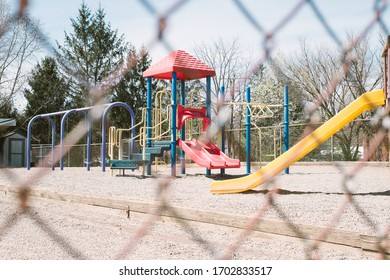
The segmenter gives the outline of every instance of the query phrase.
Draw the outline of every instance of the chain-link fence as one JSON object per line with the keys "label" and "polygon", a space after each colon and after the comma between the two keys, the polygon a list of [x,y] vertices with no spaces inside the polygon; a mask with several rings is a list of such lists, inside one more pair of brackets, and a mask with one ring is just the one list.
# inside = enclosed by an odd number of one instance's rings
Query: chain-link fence
{"label": "chain-link fence", "polygon": [[[147,178],[136,172],[131,176],[113,177],[100,171],[88,172],[69,168],[62,172],[51,172],[49,159],[57,163],[60,159],[59,148],[52,151],[42,146],[33,148],[33,157],[37,167],[27,170],[0,169],[0,185],[3,193],[1,197],[0,250],[3,258],[116,259],[130,258],[241,259],[285,258],[290,259],[341,258],[361,259],[368,258],[388,258],[390,225],[386,205],[389,193],[386,188],[388,181],[388,162],[378,166],[367,165],[367,161],[388,135],[388,106],[370,124],[376,128],[376,133],[365,140],[369,145],[363,144],[363,140],[357,137],[355,141],[367,148],[360,161],[352,165],[335,164],[332,168],[320,166],[308,171],[298,168],[294,176],[268,176],[263,187],[238,195],[211,195],[208,190],[211,181],[227,179],[216,175],[207,178],[200,173],[170,179],[163,171]],[[357,45],[377,27],[388,34],[388,29],[383,19],[383,15],[388,5],[387,1],[372,0],[371,19],[349,45],[343,45],[334,29],[331,16],[325,16],[317,2],[312,0],[298,0],[286,14],[274,13],[278,23],[267,30],[261,23],[263,12],[251,9],[248,1],[235,0],[236,16],[247,20],[247,28],[252,28],[263,41],[260,47],[264,55],[256,58],[257,66],[269,62],[276,47],[275,41],[282,29],[299,16],[302,9],[309,9],[334,43],[344,54],[341,65],[321,94],[306,110],[308,123],[297,138],[305,136],[317,125],[316,113],[322,103],[327,102],[333,90],[347,75],[353,59],[353,46]],[[152,1],[140,0],[141,4],[157,22],[156,35],[146,46],[147,51],[162,46],[169,52],[179,43],[168,39],[169,19],[182,10],[190,1],[177,1],[161,10]],[[252,145],[261,147],[252,155],[256,161],[270,161],[281,153],[280,128],[276,127],[269,132],[254,132]],[[63,154],[67,166],[83,165],[85,158],[85,147],[75,145],[87,134],[88,126],[82,121],[65,137]],[[89,91],[95,106],[104,103],[105,93],[137,62],[130,56],[127,61],[97,86]],[[338,160],[339,147],[331,139],[318,149],[319,154],[309,158],[319,160]],[[9,21],[2,22],[0,36],[4,33],[13,21],[26,14],[30,7],[29,1],[20,1],[19,9]],[[215,125],[208,132],[208,137],[215,137],[226,120],[223,114],[215,116]],[[92,120],[99,121],[103,112],[102,107],[96,106],[91,109]],[[96,146],[91,159],[99,165],[100,146]],[[47,48],[52,48],[48,40],[42,37]],[[123,10],[128,6],[123,2]],[[250,78],[253,72],[247,72]],[[73,77],[82,81],[82,77]]]}
{"label": "chain-link fence", "polygon": [[[277,125],[273,126],[257,126],[251,128],[250,150],[251,154],[250,162],[256,165],[262,165],[275,159],[284,152],[284,142],[283,125]],[[301,161],[316,162],[330,162],[345,161],[342,149],[333,135],[330,139],[321,144],[319,147],[303,158]],[[237,158],[244,162],[246,161],[245,154],[247,137],[245,128],[239,128],[237,129],[225,129],[225,136],[228,142],[234,143],[234,147],[224,151],[230,158]],[[64,167],[86,167],[88,148],[87,144],[80,144],[69,147],[69,151],[63,160]],[[48,155],[52,148],[51,144],[33,144],[31,147],[31,164],[34,166],[42,160],[46,160],[47,165],[51,166],[51,159]],[[368,152],[368,147],[365,143],[366,136],[361,133],[353,135],[351,142],[351,148],[357,151],[355,160],[363,159],[364,154]],[[95,143],[90,146],[91,166],[101,166],[101,143]],[[290,126],[290,136],[291,146],[298,142],[306,124],[295,124]],[[370,158],[371,161],[387,161],[387,154],[382,154],[381,149],[377,149],[375,153]],[[201,129],[197,128],[190,133],[186,133],[186,139],[198,138],[201,137]],[[168,165],[171,152],[167,151],[165,156],[159,158],[159,162]],[[370,120],[356,120],[351,123],[358,122],[363,122],[369,124]],[[186,161],[193,164],[191,158],[187,156]],[[118,148],[114,146],[114,154],[118,154]],[[110,144],[106,144],[107,150]],[[123,153],[128,154],[127,150]],[[136,144],[139,148],[139,143]]]}

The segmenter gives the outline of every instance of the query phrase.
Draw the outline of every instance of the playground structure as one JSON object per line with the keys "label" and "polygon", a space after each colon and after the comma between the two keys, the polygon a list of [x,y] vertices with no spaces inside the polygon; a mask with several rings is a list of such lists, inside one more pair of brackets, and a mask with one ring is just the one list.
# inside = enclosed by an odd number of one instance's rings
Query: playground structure
{"label": "playground structure", "polygon": [[[111,168],[122,169],[135,169],[140,162],[146,168],[146,174],[151,175],[151,163],[166,151],[170,150],[171,176],[176,176],[176,150],[178,145],[181,149],[180,156],[181,174],[185,174],[185,154],[199,165],[206,168],[206,174],[211,174],[211,169],[240,168],[240,161],[228,157],[215,145],[211,141],[203,142],[199,139],[186,139],[186,121],[196,119],[202,121],[202,132],[204,133],[210,123],[211,107],[211,77],[215,75],[215,71],[202,62],[183,51],[178,50],[173,52],[153,65],[143,73],[143,77],[147,79],[147,105],[144,116],[145,120],[140,121],[141,126],[139,140],[141,150],[139,154],[131,154],[125,160],[121,154],[123,140],[120,134],[124,129],[110,128],[110,142],[109,154],[111,158],[109,161]],[[198,107],[186,106],[186,100],[185,81],[206,78],[206,106]],[[170,80],[172,86],[170,91],[165,90],[155,93],[155,108],[152,108],[152,78]],[[170,97],[171,104],[170,109],[163,106],[164,95]],[[118,159],[114,159],[113,147],[115,146],[119,149]],[[178,81],[180,81],[180,104],[177,103],[177,97]],[[162,139],[170,136],[170,141]],[[181,132],[177,138],[177,130]]]}
{"label": "playground structure", "polygon": [[[182,50],[178,50],[173,52],[152,66],[143,73],[143,77],[147,79],[148,84],[147,101],[146,144],[147,148],[153,146],[152,140],[152,110],[151,106],[152,94],[152,79],[160,79],[171,80],[171,139],[170,143],[171,161],[171,176],[176,176],[176,146],[178,145],[182,148],[180,154],[181,174],[185,174],[185,152],[195,162],[201,166],[206,167],[207,176],[211,174],[211,169],[234,168],[240,167],[240,162],[229,158],[214,145],[210,142],[202,142],[196,139],[186,140],[185,120],[189,119],[198,118],[203,120],[203,130],[205,130],[210,122],[211,112],[211,77],[215,75],[215,71],[211,68]],[[186,80],[202,79],[206,77],[206,105],[201,108],[185,107],[186,98],[185,85]],[[178,109],[177,98],[177,82],[180,81],[180,106]],[[179,127],[180,132],[180,136],[178,140],[176,131]]]}
{"label": "playground structure", "polygon": [[[164,139],[169,136],[171,123],[171,115],[170,110],[164,108],[163,104],[167,97],[170,97],[170,91],[166,90],[162,90],[157,92],[155,96],[155,105],[152,111],[152,118],[155,125],[151,128],[152,132],[153,138],[146,139],[146,133],[147,129],[146,124],[146,108],[142,108],[141,120],[131,128],[127,129],[123,128],[117,128],[113,126],[109,127],[108,154],[109,158],[108,162],[110,165],[111,170],[118,169],[124,174],[124,170],[127,169],[136,170],[141,164],[143,169],[142,173],[144,176],[147,168],[149,175],[152,162],[156,163],[156,171],[158,165],[162,163],[162,164],[166,165],[165,161],[159,160],[157,159],[164,155],[164,152],[170,150],[170,142]],[[129,148],[125,152],[126,143],[129,143],[133,139],[126,139],[123,135],[123,133],[139,127],[139,134],[135,136],[134,140],[139,143],[139,151],[136,153]],[[146,143],[147,139],[151,143],[148,147]],[[117,151],[117,156],[115,156],[115,151]]]}
{"label": "playground structure", "polygon": [[[185,153],[196,163],[206,168],[208,176],[211,169],[237,168],[241,166],[239,160],[229,158],[215,145],[211,142],[193,138],[187,140],[185,124],[187,120],[197,119],[202,121],[202,132],[204,133],[210,123],[211,107],[211,77],[215,75],[215,71],[200,61],[181,50],[177,50],[150,67],[143,75],[147,80],[147,107],[143,111],[141,120],[135,124],[134,113],[126,103],[118,102],[103,105],[105,109],[102,118],[102,135],[101,158],[102,171],[106,170],[106,164],[109,164],[111,170],[117,169],[123,171],[127,169],[134,170],[143,165],[143,174],[151,175],[151,164],[166,151],[170,151],[171,157],[171,175],[176,177],[176,150],[177,146],[181,148],[180,154],[181,174],[185,174]],[[63,160],[65,125],[66,120],[70,114],[80,112],[84,114],[88,128],[87,139],[87,157],[86,162],[87,170],[90,170],[91,123],[88,113],[93,107],[80,108],[34,116],[30,121],[28,126],[27,169],[31,168],[31,135],[33,124],[37,119],[44,118],[49,121],[52,131],[51,156],[51,169],[55,169],[55,152],[56,128],[52,117],[62,115],[61,124],[60,149],[59,155],[61,171],[64,167]],[[206,78],[206,106],[198,107],[186,107],[185,81]],[[106,125],[107,114],[110,109],[116,106],[124,107],[130,114],[131,124],[129,128],[120,128],[110,127],[108,133],[108,152],[106,152],[106,140],[107,136]],[[152,108],[152,78],[171,80],[172,86],[171,91],[166,91],[157,92],[155,98],[155,108]],[[171,100],[171,108],[163,107],[163,100],[165,95],[169,96]],[[180,105],[177,104],[177,84],[180,80]],[[130,132],[130,138],[124,139],[123,132]],[[139,127],[140,134],[135,135],[136,127]],[[136,150],[136,139],[140,145],[139,150]],[[177,130],[180,130],[180,137],[177,139]],[[169,141],[161,139],[171,136]],[[105,160],[107,154],[109,159]]]}
{"label": "playground structure", "polygon": [[[100,161],[103,172],[109,164],[111,171],[117,169],[124,175],[125,170],[134,170],[143,167],[143,174],[151,175],[151,165],[154,161],[156,166],[165,161],[157,160],[167,151],[171,151],[171,175],[176,176],[176,147],[181,147],[180,156],[181,174],[185,174],[185,154],[199,165],[206,168],[207,175],[211,174],[210,169],[221,169],[221,174],[225,173],[225,168],[237,168],[241,165],[239,160],[230,158],[225,153],[224,127],[219,136],[219,148],[210,141],[203,142],[200,138],[210,125],[211,99],[211,77],[215,75],[215,71],[200,61],[183,51],[178,50],[173,52],[165,58],[150,67],[144,74],[148,81],[147,108],[143,108],[141,120],[135,123],[134,114],[131,108],[126,104],[119,102],[101,105],[105,108],[102,118],[102,141]],[[40,117],[48,120],[52,130],[51,157],[48,161],[53,171],[55,167],[54,153],[55,149],[56,131],[53,117],[62,115],[61,123],[60,148],[60,169],[64,170],[63,153],[64,147],[65,125],[67,118],[74,113],[83,113],[88,127],[85,165],[90,171],[91,161],[91,123],[88,113],[93,107],[80,108],[34,116],[29,123],[28,128],[27,169],[31,168],[31,136],[33,124]],[[237,103],[225,103],[226,106],[240,106],[245,107],[246,123],[246,168],[249,175],[251,163],[250,145],[251,117],[255,119],[273,116],[272,110],[266,105],[250,103],[250,90],[249,86],[246,90],[246,102]],[[107,134],[106,127],[107,111],[116,106],[124,107],[130,114],[131,124],[129,128],[122,128],[110,127]],[[204,97],[198,90],[190,91],[186,99],[185,81],[206,78],[206,93]],[[159,79],[169,79],[172,83],[172,90],[163,90],[155,93],[153,108],[152,103],[152,78]],[[180,81],[180,105],[177,104],[177,81]],[[220,97],[224,98],[224,87],[220,88]],[[123,134],[130,131],[130,137],[126,139]],[[108,145],[106,153],[106,141],[108,133]],[[175,135],[178,129],[180,132],[180,136]],[[134,133],[139,127],[139,135]],[[170,100],[172,106],[166,106]],[[194,126],[199,130],[194,133]],[[188,106],[185,105],[188,98]],[[139,143],[138,148],[135,142]]]}
{"label": "playground structure", "polygon": [[[181,166],[185,164],[184,155],[186,155],[199,165],[209,170],[214,169],[221,169],[222,176],[226,168],[236,168],[240,166],[239,160],[229,158],[225,153],[225,146],[224,127],[222,127],[216,146],[211,142],[204,143],[198,140],[206,131],[210,123],[210,118],[207,117],[207,108],[203,106],[206,102],[206,98],[202,96],[199,90],[194,90],[187,94],[187,106],[177,105],[177,124],[176,129],[181,131],[181,135],[186,135],[177,139],[177,145],[181,148],[180,161]],[[143,109],[142,119],[135,126],[140,126],[141,133],[135,137],[141,148],[139,154],[145,150],[144,157],[147,169],[150,170],[150,163],[153,163],[149,155],[153,149],[158,149],[157,155],[154,158],[157,172],[158,163],[166,165],[165,161],[157,160],[164,152],[170,150],[170,141],[166,141],[171,135],[171,111],[167,105],[172,99],[171,91],[167,90],[162,90],[155,93],[154,106],[152,109],[152,121],[150,137],[145,137],[145,131],[147,131],[146,121],[146,108]],[[242,108],[239,110],[245,118],[245,131],[246,171],[249,175],[251,167],[251,135],[252,123],[258,130],[258,134],[261,135],[261,130],[256,125],[256,121],[265,118],[272,118],[274,115],[273,109],[282,107],[284,105],[272,105],[252,103],[250,99],[251,93],[250,86],[245,89],[245,102],[224,102],[224,106],[228,107],[232,112],[236,113],[237,106]],[[130,168],[134,166],[135,162],[128,161],[129,155],[123,156],[123,148],[127,140],[122,137],[122,132],[130,130],[111,127],[109,137],[109,163],[113,164],[117,167]],[[224,101],[224,86],[220,87],[220,98]],[[288,115],[285,115],[284,128],[288,127]],[[285,102],[285,109],[288,113],[288,99]],[[138,163],[142,163],[142,155],[138,155],[139,161]],[[181,174],[185,174],[185,168],[181,167]],[[285,90],[285,99],[288,94],[286,85]],[[118,153],[115,157],[114,149],[117,149]],[[288,132],[286,137],[283,138],[288,141]],[[159,151],[158,147],[163,147]],[[142,173],[145,174],[145,168]]]}
{"label": "playground structure", "polygon": [[[201,120],[199,133],[205,133],[210,124],[211,106],[211,77],[215,75],[215,71],[200,61],[183,51],[178,50],[173,52],[146,70],[143,75],[147,80],[147,106],[143,111],[141,120],[135,125],[134,113],[128,105],[121,102],[117,102],[103,105],[105,109],[102,118],[102,143],[101,152],[102,172],[108,163],[111,170],[117,169],[123,171],[127,169],[134,170],[143,165],[143,174],[151,175],[151,164],[163,155],[165,151],[170,151],[171,159],[171,176],[176,176],[176,148],[180,147],[180,165],[181,174],[185,174],[185,154],[199,165],[206,168],[206,174],[210,175],[212,169],[220,169],[223,175],[225,168],[240,168],[240,160],[229,158],[225,153],[224,137],[221,137],[220,149],[209,140],[191,138],[191,133],[186,134],[186,122],[194,119]],[[246,91],[246,102],[233,104],[246,107],[246,167],[248,176],[236,179],[212,182],[210,189],[212,193],[233,193],[246,191],[255,188],[282,171],[289,173],[289,166],[306,155],[337,132],[363,112],[384,105],[385,100],[383,89],[365,93],[313,132],[307,136],[290,149],[288,149],[288,90],[285,86],[284,121],[284,153],[264,167],[250,175],[251,161],[250,139],[252,118],[262,118],[272,116],[272,112],[267,106],[259,104],[251,107],[250,98],[250,87]],[[65,122],[69,115],[73,113],[82,112],[85,116],[88,128],[87,139],[87,154],[86,167],[90,170],[90,150],[91,126],[87,112],[93,107],[82,108],[34,116],[30,121],[28,126],[27,149],[27,168],[30,169],[31,132],[34,121],[40,118],[47,118],[52,129],[51,160],[51,166],[54,171],[55,125],[51,117],[61,115],[60,157],[60,167],[63,171],[63,152],[65,129]],[[205,106],[200,107],[186,106],[185,80],[206,78]],[[106,160],[106,120],[108,111],[115,106],[122,106],[130,113],[131,123],[130,128],[120,128],[110,127],[108,134],[108,155],[110,159]],[[156,93],[154,109],[152,105],[152,78],[171,80],[171,91],[165,90]],[[180,81],[180,104],[177,103],[177,81]],[[170,108],[162,103],[167,98],[171,100]],[[130,138],[124,139],[123,135],[125,131],[130,132]],[[225,88],[221,87],[219,95],[223,98]],[[138,126],[140,133],[135,136],[135,130]],[[139,150],[136,150],[136,139],[139,143]],[[116,158],[114,149],[119,150]],[[127,155],[124,151],[127,143]],[[177,138],[177,130],[181,132]],[[225,128],[222,127],[222,136]],[[200,93],[198,99],[202,99]],[[170,140],[164,139],[170,136]]]}

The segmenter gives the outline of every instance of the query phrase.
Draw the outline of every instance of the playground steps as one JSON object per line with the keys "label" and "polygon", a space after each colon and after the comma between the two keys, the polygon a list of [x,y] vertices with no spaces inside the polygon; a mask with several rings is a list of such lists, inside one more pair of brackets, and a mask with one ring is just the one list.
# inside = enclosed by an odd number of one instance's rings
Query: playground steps
{"label": "playground steps", "polygon": [[129,161],[133,161],[139,163],[148,163],[150,162],[152,158],[152,154],[150,153],[145,153],[145,159],[143,159],[143,154],[142,152],[140,153],[134,153],[130,155],[129,160]]}
{"label": "playground steps", "polygon": [[168,140],[166,141],[155,141],[151,144],[154,146],[165,146],[170,147],[171,143],[172,142]]}
{"label": "playground steps", "polygon": [[[163,156],[164,152],[170,150],[170,141],[156,141],[152,143],[150,147],[146,147],[145,150],[147,154],[151,154],[152,155],[152,159],[153,161],[155,157],[159,157]],[[140,153],[142,153],[142,149],[140,149]]]}
{"label": "playground steps", "polygon": [[127,159],[117,160],[108,160],[111,169],[128,169],[133,170],[138,169],[140,165],[148,164],[154,161],[155,158],[163,156],[164,152],[170,150],[170,141],[156,141],[151,143],[151,147],[146,147],[145,152],[145,159],[141,148],[139,153],[134,153],[128,156],[127,155]]}

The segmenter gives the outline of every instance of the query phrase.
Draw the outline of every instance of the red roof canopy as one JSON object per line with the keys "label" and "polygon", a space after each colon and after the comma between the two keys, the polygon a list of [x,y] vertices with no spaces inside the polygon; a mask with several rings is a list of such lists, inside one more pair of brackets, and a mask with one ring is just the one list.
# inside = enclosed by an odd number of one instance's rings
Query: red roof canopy
{"label": "red roof canopy", "polygon": [[177,72],[177,80],[191,80],[204,78],[208,76],[212,77],[216,75],[215,71],[213,69],[194,57],[182,50],[176,50],[171,53],[167,56],[159,61],[143,72],[143,77],[152,77],[156,79],[172,79],[172,72]]}

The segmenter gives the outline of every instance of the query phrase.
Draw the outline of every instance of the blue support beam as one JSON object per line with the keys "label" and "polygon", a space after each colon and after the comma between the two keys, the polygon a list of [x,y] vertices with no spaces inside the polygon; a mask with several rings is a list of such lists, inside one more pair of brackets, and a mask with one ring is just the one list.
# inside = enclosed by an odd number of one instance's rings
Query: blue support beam
{"label": "blue support beam", "polygon": [[[206,112],[207,116],[210,120],[211,122],[211,78],[212,77],[208,76],[206,78]],[[211,175],[211,171],[210,169],[206,169],[206,175],[209,176]]]}
{"label": "blue support beam", "polygon": [[[152,82],[152,77],[148,77],[147,80],[147,94],[146,123],[147,130],[146,133],[147,142],[146,143],[147,147],[151,146],[152,130]],[[151,175],[151,166],[152,165],[148,164],[146,169],[146,173],[147,175]]]}
{"label": "blue support beam", "polygon": [[172,72],[172,83],[171,110],[171,116],[172,120],[171,127],[171,176],[174,177],[176,176],[176,138],[177,112],[177,74],[176,72]]}
{"label": "blue support beam", "polygon": [[249,174],[251,173],[251,114],[250,110],[249,105],[251,101],[251,93],[249,85],[246,90],[246,104],[247,102],[246,111],[246,125],[245,123],[246,129],[246,173]]}
{"label": "blue support beam", "polygon": [[103,173],[105,171],[106,163],[106,132],[106,122],[108,113],[111,108],[120,106],[121,107],[125,108],[129,113],[131,118],[131,122],[130,126],[131,130],[131,137],[132,141],[131,144],[130,153],[134,153],[135,147],[135,127],[134,129],[135,121],[135,117],[133,112],[131,108],[126,103],[120,102],[116,102],[108,105],[105,109],[103,113],[102,120],[102,140],[101,153],[102,169]]}
{"label": "blue support beam", "polygon": [[91,151],[91,139],[92,135],[91,134],[92,126],[88,113],[84,110],[89,110],[90,108],[83,110],[77,109],[73,109],[66,112],[63,116],[61,120],[60,137],[60,170],[64,170],[63,155],[64,145],[65,131],[65,127],[66,121],[69,115],[76,112],[83,112],[84,114],[87,126],[87,159],[86,161],[87,171],[90,171]]}
{"label": "blue support beam", "polygon": [[150,146],[150,140],[152,136],[152,77],[148,77],[147,80],[147,110],[146,115],[147,137],[147,145]]}
{"label": "blue support beam", "polygon": [[[289,148],[289,104],[288,91],[288,87],[286,84],[284,87],[284,152],[286,152]],[[285,170],[285,174],[289,174],[289,168],[286,168]]]}
{"label": "blue support beam", "polygon": [[55,160],[54,155],[55,151],[55,147],[56,129],[55,124],[52,118],[50,117],[53,115],[58,115],[58,112],[51,114],[47,114],[37,115],[35,116],[29,121],[27,129],[27,135],[26,156],[26,162],[27,170],[30,170],[31,166],[31,136],[32,126],[35,121],[40,118],[45,118],[48,120],[51,127],[52,140],[51,147],[51,169],[54,170],[55,168]]}
{"label": "blue support beam", "polygon": [[[224,154],[225,152],[225,125],[223,124],[220,130],[220,138],[221,142],[220,145],[220,149]],[[225,87],[223,84],[220,88],[219,101],[219,106],[222,106],[223,101],[224,102]],[[221,176],[224,175],[225,175],[225,170],[223,167],[220,171]]]}
{"label": "blue support beam", "polygon": [[[184,106],[186,102],[185,102],[186,97],[185,86],[185,80],[181,80],[180,83],[180,104]],[[185,173],[185,153],[181,148],[180,153],[180,158],[181,174],[184,175]],[[185,140],[186,137],[185,132],[185,124],[183,124],[183,125],[180,132],[180,136],[181,140]]]}

